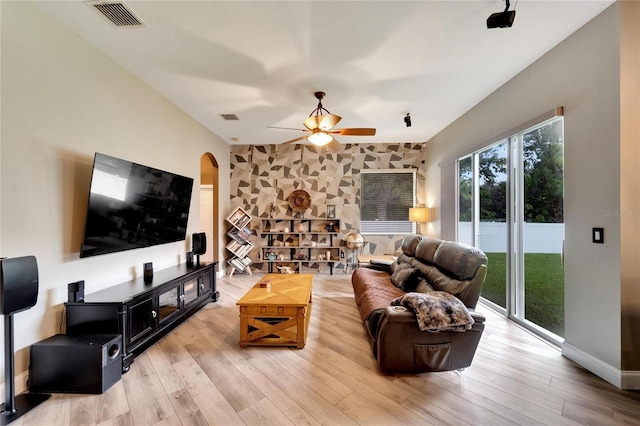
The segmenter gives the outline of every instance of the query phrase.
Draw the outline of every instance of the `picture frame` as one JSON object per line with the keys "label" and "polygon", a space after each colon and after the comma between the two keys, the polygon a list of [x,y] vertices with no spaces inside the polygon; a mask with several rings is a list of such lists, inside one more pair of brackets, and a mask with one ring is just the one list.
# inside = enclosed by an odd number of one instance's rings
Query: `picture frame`
{"label": "picture frame", "polygon": [[336,206],[334,205],[327,205],[327,218],[335,218],[336,216]]}

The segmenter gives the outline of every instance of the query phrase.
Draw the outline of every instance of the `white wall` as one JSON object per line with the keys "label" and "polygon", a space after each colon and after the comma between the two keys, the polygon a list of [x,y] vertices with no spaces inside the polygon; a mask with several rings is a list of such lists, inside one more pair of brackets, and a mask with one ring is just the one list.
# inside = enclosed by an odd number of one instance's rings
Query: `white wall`
{"label": "white wall", "polygon": [[[435,219],[455,217],[454,196],[441,201],[440,192],[456,175],[441,176],[441,170],[451,174],[453,168],[441,163],[477,145],[559,106],[564,106],[565,122],[565,345],[573,353],[592,360],[591,369],[601,368],[619,375],[621,367],[621,324],[620,217],[606,215],[605,211],[639,209],[637,198],[621,206],[620,63],[620,7],[630,7],[623,2],[614,4],[457,120],[427,143],[427,197],[441,207]],[[432,222],[433,232],[444,238],[453,238],[454,229],[446,222]],[[592,244],[591,227],[604,227],[606,244]],[[639,159],[635,156],[626,159],[637,171]],[[636,249],[640,241],[634,233],[630,245]],[[636,13],[632,19],[637,29],[640,22]]]}
{"label": "white wall", "polygon": [[[63,305],[67,297],[67,283],[85,279],[86,292],[90,293],[140,275],[142,262],[153,262],[156,270],[183,262],[191,240],[154,247],[81,259],[78,252],[83,232],[93,156],[96,151],[192,177],[195,181],[187,234],[200,231],[199,192],[200,156],[211,151],[220,166],[220,177],[229,176],[229,145],[223,141],[31,2],[1,2],[1,119],[0,256],[35,255],[38,261],[40,291],[37,305],[30,310],[15,315],[16,372],[24,379],[29,345],[59,332]],[[229,181],[220,184],[221,211],[228,211]]]}

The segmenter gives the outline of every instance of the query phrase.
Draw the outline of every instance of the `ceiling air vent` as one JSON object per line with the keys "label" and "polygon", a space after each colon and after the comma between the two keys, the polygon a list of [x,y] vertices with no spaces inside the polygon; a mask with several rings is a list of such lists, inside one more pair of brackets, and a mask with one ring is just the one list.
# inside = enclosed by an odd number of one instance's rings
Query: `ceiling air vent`
{"label": "ceiling air vent", "polygon": [[147,25],[138,17],[134,14],[124,2],[118,1],[94,1],[86,3],[117,27],[146,27]]}
{"label": "ceiling air vent", "polygon": [[235,114],[220,114],[223,119],[226,120],[239,120],[238,116]]}

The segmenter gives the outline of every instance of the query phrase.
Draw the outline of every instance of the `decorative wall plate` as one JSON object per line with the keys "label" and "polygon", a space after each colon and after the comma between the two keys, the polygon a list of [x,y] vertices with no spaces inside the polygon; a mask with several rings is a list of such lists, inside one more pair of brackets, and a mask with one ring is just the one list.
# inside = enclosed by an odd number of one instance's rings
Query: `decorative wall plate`
{"label": "decorative wall plate", "polygon": [[288,197],[288,201],[290,208],[294,211],[302,213],[306,211],[310,207],[311,203],[311,197],[306,191],[302,190],[296,190]]}

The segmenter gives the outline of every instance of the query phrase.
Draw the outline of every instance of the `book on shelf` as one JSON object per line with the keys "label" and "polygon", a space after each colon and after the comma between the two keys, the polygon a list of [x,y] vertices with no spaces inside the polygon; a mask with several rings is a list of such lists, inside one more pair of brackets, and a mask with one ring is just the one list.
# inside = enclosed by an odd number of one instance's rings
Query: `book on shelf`
{"label": "book on shelf", "polygon": [[246,266],[239,262],[237,258],[233,258],[229,260],[229,264],[239,271],[244,271]]}
{"label": "book on shelf", "polygon": [[235,226],[240,229],[244,228],[249,222],[250,222],[251,218],[250,216],[245,216],[235,223]]}
{"label": "book on shelf", "polygon": [[243,219],[245,215],[243,211],[241,209],[237,209],[227,220],[233,224],[235,224],[242,220]]}
{"label": "book on shelf", "polygon": [[242,230],[234,231],[230,231],[226,234],[230,237],[240,243],[244,243],[249,237],[251,233],[250,229],[247,233],[247,227]]}
{"label": "book on shelf", "polygon": [[240,229],[244,228],[251,220],[251,216],[249,215],[240,208],[238,208],[226,219],[237,228]]}
{"label": "book on shelf", "polygon": [[248,244],[243,245],[235,251],[235,254],[239,257],[243,257],[247,255],[250,252],[253,247],[254,246],[250,243],[246,243]]}
{"label": "book on shelf", "polygon": [[234,252],[243,244],[235,240],[232,240],[227,244],[226,249],[227,249],[232,252]]}
{"label": "book on shelf", "polygon": [[229,259],[228,263],[238,270],[243,271],[252,263],[251,259],[249,257],[241,258],[235,257],[230,259]]}

